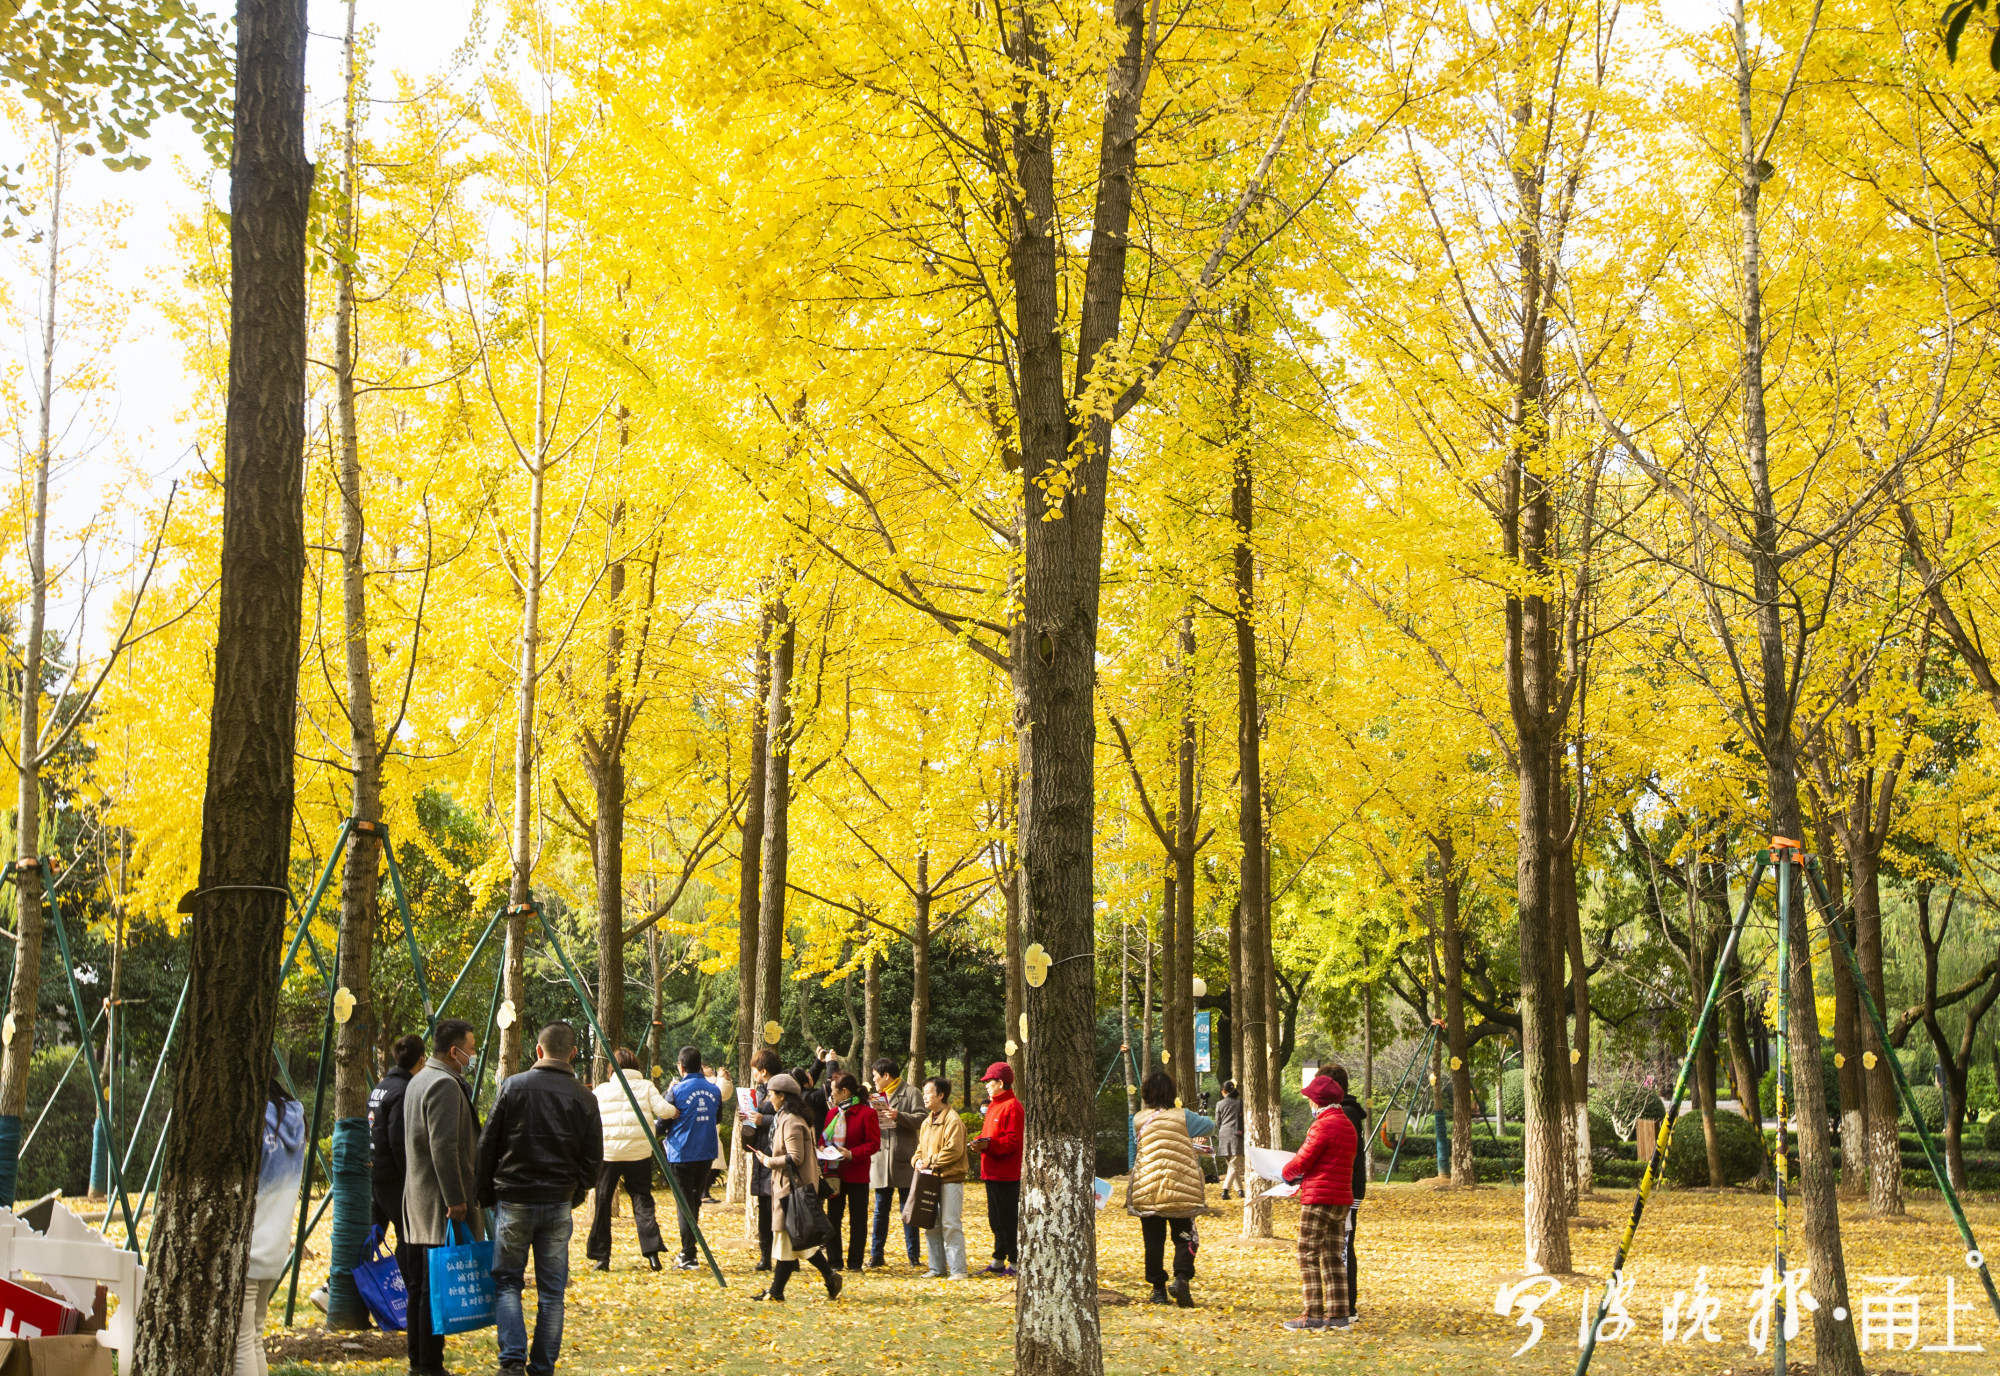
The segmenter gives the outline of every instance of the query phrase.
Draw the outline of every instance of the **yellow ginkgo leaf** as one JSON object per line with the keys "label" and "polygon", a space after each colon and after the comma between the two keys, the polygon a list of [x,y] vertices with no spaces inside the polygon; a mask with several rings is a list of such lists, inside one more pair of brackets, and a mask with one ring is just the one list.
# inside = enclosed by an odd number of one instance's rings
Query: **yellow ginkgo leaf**
{"label": "yellow ginkgo leaf", "polygon": [[1043,985],[1054,961],[1038,941],[1030,945],[1023,954],[1024,977],[1029,986],[1038,988]]}
{"label": "yellow ginkgo leaf", "polygon": [[763,1035],[767,1044],[774,1045],[778,1044],[782,1039],[783,1031],[782,1025],[775,1021],[767,1021],[763,1028]]}
{"label": "yellow ginkgo leaf", "polygon": [[358,1001],[350,989],[342,985],[336,990],[333,1000],[333,1015],[335,1022],[343,1025],[350,1020]]}

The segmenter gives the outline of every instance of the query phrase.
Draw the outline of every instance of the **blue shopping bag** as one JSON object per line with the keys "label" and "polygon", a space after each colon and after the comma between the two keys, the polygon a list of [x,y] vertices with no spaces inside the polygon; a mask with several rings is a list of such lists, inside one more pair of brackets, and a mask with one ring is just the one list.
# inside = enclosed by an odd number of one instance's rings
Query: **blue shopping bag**
{"label": "blue shopping bag", "polygon": [[379,1226],[372,1229],[365,1248],[366,1258],[352,1269],[352,1278],[364,1303],[380,1327],[386,1331],[404,1330],[407,1326],[407,1296],[403,1277],[393,1257],[385,1257],[382,1252],[384,1230]]}
{"label": "blue shopping bag", "polygon": [[469,1227],[455,1221],[451,1226],[454,1240],[462,1228],[466,1240],[430,1248],[427,1260],[433,1331],[441,1336],[494,1325],[497,1296],[492,1270],[492,1244],[473,1241]]}

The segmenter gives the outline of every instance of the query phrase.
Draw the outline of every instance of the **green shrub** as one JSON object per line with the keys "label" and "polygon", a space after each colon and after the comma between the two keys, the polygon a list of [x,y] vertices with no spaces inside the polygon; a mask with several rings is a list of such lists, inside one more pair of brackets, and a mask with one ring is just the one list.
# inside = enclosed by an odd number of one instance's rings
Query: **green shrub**
{"label": "green shrub", "polygon": [[1620,1078],[1591,1090],[1589,1101],[1591,1109],[1603,1116],[1620,1140],[1630,1140],[1639,1119],[1664,1120],[1665,1105],[1657,1093],[1635,1081]]}
{"label": "green shrub", "polygon": [[[1822,1077],[1828,1114],[1837,1118],[1841,1111],[1839,1088],[1839,1071],[1834,1064],[1834,1052],[1831,1046],[1822,1046]],[[1776,1117],[1775,1092],[1776,1064],[1759,1081],[1759,1103],[1762,1116],[1767,1119]],[[1796,1111],[1796,1095],[1788,1084],[1788,1110]],[[1797,1066],[1792,1073],[1797,1075]]]}
{"label": "green shrub", "polygon": [[[1911,1096],[1923,1118],[1924,1125],[1934,1134],[1943,1132],[1945,1121],[1945,1103],[1942,1091],[1934,1085],[1928,1084],[1912,1085]],[[1915,1127],[1907,1106],[1902,1111],[1900,1120],[1901,1126],[1914,1131]]]}
{"label": "green shrub", "polygon": [[1593,1103],[1587,1110],[1592,1148],[1594,1153],[1608,1148],[1621,1140],[1616,1133],[1609,1118]]}
{"label": "green shrub", "polygon": [[[1741,1184],[1756,1177],[1764,1160],[1765,1146],[1763,1135],[1738,1113],[1721,1109],[1713,1115],[1725,1185]],[[1701,1114],[1692,1111],[1677,1119],[1664,1172],[1670,1183],[1685,1187],[1704,1187],[1710,1185],[1705,1136]]]}
{"label": "green shrub", "polygon": [[1991,1152],[2000,1152],[2000,1114],[1994,1114],[1985,1121],[1981,1140],[1984,1150]]}
{"label": "green shrub", "polygon": [[1521,1122],[1525,1116],[1525,1106],[1523,1072],[1518,1069],[1510,1069],[1503,1073],[1501,1081],[1501,1099],[1506,1117],[1513,1122]]}

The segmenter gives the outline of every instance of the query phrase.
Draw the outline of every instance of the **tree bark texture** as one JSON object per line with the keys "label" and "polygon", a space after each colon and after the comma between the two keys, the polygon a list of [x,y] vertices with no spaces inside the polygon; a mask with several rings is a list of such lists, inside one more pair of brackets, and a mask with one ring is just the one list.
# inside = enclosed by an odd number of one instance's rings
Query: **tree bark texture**
{"label": "tree bark texture", "polygon": [[[1841,1107],[1842,1187],[1848,1191],[1867,1190],[1870,1177],[1870,1147],[1866,1093],[1861,1056],[1863,1048],[1858,1024],[1864,1019],[1852,971],[1845,958],[1831,960],[1835,1003],[1835,1025],[1833,1033]],[[1821,871],[1834,907],[1835,920],[1840,922],[1852,948],[1857,939],[1851,913],[1844,902],[1844,866],[1834,862],[1838,852],[1831,827],[1816,821],[1820,854],[1826,861]]]}
{"label": "tree bark texture", "polygon": [[750,1060],[758,1044],[754,1011],[758,964],[758,934],[761,905],[761,855],[765,825],[765,792],[768,767],[768,704],[771,674],[770,638],[773,624],[768,606],[759,621],[755,655],[756,696],[751,708],[749,771],[745,787],[745,806],[740,830],[738,908],[739,932],[739,1004],[736,1025],[736,1084],[751,1084]]}
{"label": "tree bark texture", "polygon": [[[1272,1026],[1270,995],[1272,950],[1265,893],[1261,720],[1257,673],[1253,481],[1248,454],[1240,447],[1234,459],[1231,510],[1234,533],[1233,564],[1237,702],[1239,885],[1242,984],[1233,991],[1233,1011],[1240,1012],[1242,1055],[1240,1071],[1247,1145],[1274,1149],[1282,1145],[1275,1135],[1278,1088],[1273,1079],[1271,1049],[1276,1029]],[[1244,1202],[1244,1236],[1272,1236],[1272,1208],[1258,1193]]]}
{"label": "tree bark texture", "polygon": [[[65,141],[60,132],[52,129],[52,176],[46,242],[46,272],[37,385],[37,433],[33,460],[33,484],[26,546],[28,581],[27,615],[22,630],[20,691],[17,705],[16,852],[18,860],[33,861],[39,856],[41,719],[40,715],[48,586],[46,551],[48,488],[53,443],[53,407],[59,297]],[[19,1120],[25,1108],[36,1035],[44,925],[43,896],[40,873],[17,869],[18,939],[10,985],[7,1020],[13,1031],[0,1055],[0,1114]],[[1,1204],[12,1206],[15,1162],[3,1167],[9,1187]]]}
{"label": "tree bark texture", "polygon": [[930,1011],[931,901],[928,878],[928,853],[920,853],[917,862],[917,884],[911,930],[912,954],[912,989],[911,1016],[905,1077],[918,1083],[928,1075],[928,1026]]}
{"label": "tree bark texture", "polygon": [[239,0],[230,227],[232,280],[218,627],[202,828],[200,882],[190,926],[190,989],[173,1082],[173,1116],[194,1129],[168,1135],[138,1336],[138,1370],[201,1376],[226,1371],[240,1318],[276,1010],[294,799],[293,758],[304,557],[302,504],[306,343],[306,228],[313,171],[304,148],[305,0]]}
{"label": "tree bark texture", "polygon": [[[1024,940],[1052,960],[1042,984],[1027,989],[1021,1275],[1017,1290],[1015,1357],[1018,1376],[1099,1376],[1103,1368],[1094,1239],[1095,1039],[1094,902],[1095,676],[1112,407],[1070,404],[1088,393],[1102,352],[1119,340],[1145,64],[1146,10],[1135,0],[1123,0],[1114,14],[1122,44],[1106,74],[1096,187],[1077,336],[1074,390],[1065,388],[1053,124],[1045,86],[1034,76],[1022,87],[1009,120],[1015,179],[1011,252],[1018,361],[1018,421],[1026,500],[1018,693],[1023,743],[1021,829]],[[1010,58],[1026,74],[1047,73],[1050,59],[1032,11],[1018,11],[1006,41]]]}
{"label": "tree bark texture", "polygon": [[764,1045],[768,1024],[783,1021],[782,974],[785,921],[792,720],[791,698],[796,639],[795,624],[782,597],[774,605],[772,614],[775,636],[771,654],[771,674],[765,713],[768,724],[757,958],[754,982],[753,1036],[757,1045]]}

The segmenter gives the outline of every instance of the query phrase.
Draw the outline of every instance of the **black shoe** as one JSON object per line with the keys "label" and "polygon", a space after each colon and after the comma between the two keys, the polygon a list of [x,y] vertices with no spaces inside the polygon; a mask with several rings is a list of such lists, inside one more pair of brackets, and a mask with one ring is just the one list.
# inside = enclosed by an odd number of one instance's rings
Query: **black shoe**
{"label": "black shoe", "polygon": [[859,1265],[853,1265],[846,1268],[847,1271],[852,1274],[860,1274],[864,1268]]}
{"label": "black shoe", "polygon": [[870,1258],[866,1264],[866,1269],[885,1269],[887,1264],[884,1258],[878,1256]]}
{"label": "black shoe", "polygon": [[772,1270],[772,1263],[767,1259],[759,1262],[755,1269],[758,1272],[768,1272]]}
{"label": "black shoe", "polygon": [[1174,1302],[1178,1307],[1186,1309],[1194,1308],[1195,1304],[1191,1296],[1190,1283],[1185,1279],[1177,1279],[1169,1289]]}
{"label": "black shoe", "polygon": [[657,1272],[662,1269],[662,1265],[659,1254],[655,1252],[645,1254],[651,1270]]}
{"label": "black shoe", "polygon": [[608,1271],[610,1268],[610,1264],[608,1260],[600,1260],[592,1262],[592,1269],[599,1271]]}
{"label": "black shoe", "polygon": [[1165,1285],[1154,1285],[1145,1303],[1155,1305],[1167,1305],[1171,1303]]}
{"label": "black shoe", "polygon": [[525,1363],[509,1363],[501,1365],[498,1369],[498,1376],[525,1376]]}
{"label": "black shoe", "polygon": [[825,1278],[828,1300],[834,1300],[838,1298],[844,1287],[844,1280],[840,1273],[836,1270],[829,1269],[825,1274]]}
{"label": "black shoe", "polygon": [[752,1297],[754,1302],[785,1302],[785,1297],[781,1294],[775,1294],[767,1289],[760,1291]]}
{"label": "black shoe", "polygon": [[699,1269],[699,1263],[696,1258],[689,1256],[682,1256],[677,1258],[674,1264],[676,1270],[687,1271]]}

